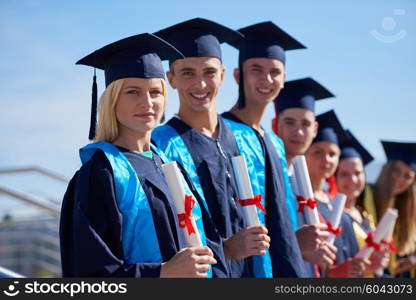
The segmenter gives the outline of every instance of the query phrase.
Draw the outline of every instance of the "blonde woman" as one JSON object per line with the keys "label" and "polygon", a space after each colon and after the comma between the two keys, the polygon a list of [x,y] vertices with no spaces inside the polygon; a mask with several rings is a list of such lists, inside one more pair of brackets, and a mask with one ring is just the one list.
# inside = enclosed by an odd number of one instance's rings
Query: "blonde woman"
{"label": "blonde woman", "polygon": [[[339,145],[341,140],[345,138],[343,129],[334,111],[330,111],[316,117],[319,127],[317,135],[305,155],[315,198],[322,223],[327,223],[333,207],[332,203],[333,199],[325,189],[326,179],[333,176],[338,166],[341,150]],[[357,277],[362,275],[366,268],[367,263],[361,259],[353,258],[358,251],[358,246],[353,231],[351,220],[344,214],[341,221],[342,232],[334,228],[333,233],[339,235],[335,240],[335,245],[337,249],[336,256],[328,257],[325,263],[319,266],[324,269],[326,277]],[[330,247],[331,245],[325,244],[320,247]]]}
{"label": "blonde woman", "polygon": [[[211,276],[211,264],[217,264],[212,250],[206,246],[187,248],[180,224],[173,204],[173,200],[162,172],[163,154],[151,145],[150,140],[151,131],[159,123],[167,101],[163,69],[161,59],[182,58],[181,54],[168,43],[151,34],[142,34],[121,40],[106,46],[81,59],[78,63],[105,70],[106,89],[100,101],[98,126],[95,134],[95,115],[93,98],[92,129],[89,134],[95,142],[82,148],[80,154],[83,165],[71,180],[63,202],[60,229],[62,264],[63,276],[78,277],[193,277],[201,278]],[[207,243],[202,222],[202,207],[193,199],[189,199],[203,244]]]}
{"label": "blonde woman", "polygon": [[[399,257],[398,261],[392,264],[394,274],[398,274],[405,272],[412,271],[411,277],[415,277],[416,261],[416,178],[416,143],[404,143],[381,141],[386,154],[388,161],[383,167],[379,176],[374,186],[374,196],[378,219],[383,215],[387,208],[392,207],[398,209],[399,217],[396,224],[394,236],[394,244],[397,248]],[[407,276],[410,274],[401,274]]]}

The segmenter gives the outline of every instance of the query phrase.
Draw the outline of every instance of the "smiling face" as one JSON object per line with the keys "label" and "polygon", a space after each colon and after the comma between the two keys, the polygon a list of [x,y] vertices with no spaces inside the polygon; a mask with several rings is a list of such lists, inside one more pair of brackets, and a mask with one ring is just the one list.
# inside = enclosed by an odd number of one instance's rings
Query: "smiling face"
{"label": "smiling face", "polygon": [[298,155],[304,155],[311,144],[313,139],[317,135],[318,124],[315,120],[315,116],[312,111],[301,108],[289,108],[280,113],[278,122],[279,134],[283,141],[285,146],[286,155],[290,159]]}
{"label": "smiling face", "polygon": [[178,91],[181,109],[184,108],[188,111],[196,113],[207,111],[215,107],[215,100],[224,77],[224,69],[219,59],[214,57],[188,57],[186,58],[176,60],[171,66],[171,70],[167,72],[167,76],[172,87]]}
{"label": "smiling face", "polygon": [[[266,58],[251,58],[243,61],[244,87],[244,91],[247,104],[254,102],[260,104],[267,104],[273,101],[277,96],[283,87],[285,78],[284,65],[282,62],[276,59]],[[239,69],[234,69],[234,75],[235,79],[239,84]]]}
{"label": "smiling face", "polygon": [[400,160],[399,160],[395,162],[391,175],[392,189],[392,191],[394,196],[398,195],[408,190],[415,180],[416,174],[414,170],[408,165]]}
{"label": "smiling face", "polygon": [[321,141],[319,142],[313,143],[307,151],[305,155],[309,172],[311,177],[320,179],[325,178],[325,179],[334,174],[338,164],[340,154],[340,150],[337,144],[325,141]]}
{"label": "smiling face", "polygon": [[361,194],[365,187],[365,182],[364,167],[362,161],[358,158],[355,157],[351,158],[347,158],[340,160],[336,176],[337,185],[340,192],[345,194],[347,197],[355,199]]}
{"label": "smiling face", "polygon": [[165,102],[164,89],[161,78],[151,78],[147,79],[139,78],[125,78],[115,106],[115,112],[120,134],[123,134],[128,132],[135,133],[146,133],[152,130],[159,122],[163,112]]}

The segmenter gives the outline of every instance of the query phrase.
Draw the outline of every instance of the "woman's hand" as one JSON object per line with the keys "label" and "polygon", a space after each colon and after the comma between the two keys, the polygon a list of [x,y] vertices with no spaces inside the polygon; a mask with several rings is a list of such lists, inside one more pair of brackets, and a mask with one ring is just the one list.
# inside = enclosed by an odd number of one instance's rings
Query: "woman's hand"
{"label": "woman's hand", "polygon": [[321,243],[329,237],[329,232],[325,230],[327,229],[327,224],[318,224],[314,225],[303,225],[300,229],[296,231],[296,235],[302,255],[305,252],[309,252],[314,251],[318,249]]}
{"label": "woman's hand", "polygon": [[336,278],[344,278],[348,277],[352,278],[357,277],[363,274],[366,268],[370,263],[367,259],[367,261],[360,258],[348,258],[347,260],[342,263],[331,268],[327,271],[327,277]]}
{"label": "woman's hand", "polygon": [[406,257],[397,261],[397,265],[395,270],[395,274],[399,274],[400,273],[409,271],[415,268],[416,268],[416,254],[414,254]]}
{"label": "woman's hand", "polygon": [[319,265],[319,267],[323,270],[330,266],[335,262],[337,249],[336,247],[326,242],[321,242],[316,250],[308,252],[304,252],[303,251],[302,256],[304,260],[310,263]]}
{"label": "woman's hand", "polygon": [[176,278],[184,277],[187,278],[207,278],[207,272],[210,268],[210,264],[216,264],[217,262],[213,256],[211,249],[205,246],[195,247],[186,248],[182,249],[172,257],[168,262],[162,263],[161,268],[160,277],[163,278],[171,277]]}
{"label": "woman's hand", "polygon": [[263,255],[267,252],[264,250],[270,248],[270,237],[266,234],[268,233],[267,229],[263,226],[251,226],[242,230],[224,241],[224,251],[226,259],[242,259],[254,255]]}
{"label": "woman's hand", "polygon": [[390,257],[389,253],[386,249],[385,251],[377,251],[373,252],[369,259],[371,264],[367,266],[365,272],[363,273],[367,274],[374,273],[379,269],[383,269],[389,266]]}

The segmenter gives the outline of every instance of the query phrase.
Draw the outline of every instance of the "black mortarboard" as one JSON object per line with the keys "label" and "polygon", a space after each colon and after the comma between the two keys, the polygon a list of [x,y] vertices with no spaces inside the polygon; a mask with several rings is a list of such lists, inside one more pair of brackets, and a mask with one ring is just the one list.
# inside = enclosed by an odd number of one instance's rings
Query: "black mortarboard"
{"label": "black mortarboard", "polygon": [[367,150],[354,136],[349,130],[346,130],[345,133],[346,141],[345,139],[341,145],[341,153],[340,158],[341,160],[347,158],[358,158],[362,160],[364,166],[366,165],[374,159],[373,157]]}
{"label": "black mortarboard", "polygon": [[238,104],[239,108],[243,108],[245,104],[244,81],[243,70],[242,66],[244,61],[251,58],[266,58],[277,59],[285,64],[285,51],[299,49],[305,49],[306,47],[292,37],[272,22],[268,21],[241,28],[238,31],[244,35],[245,38],[232,43],[233,46],[239,49],[239,67],[240,71],[239,86],[239,95]]}
{"label": "black mortarboard", "polygon": [[[124,78],[164,78],[165,74],[161,60],[184,58],[180,52],[167,42],[152,34],[144,33],[120,40],[105,46],[99,49],[79,60],[76,64],[81,64],[105,70],[105,81],[107,86],[113,81]],[[94,72],[91,118],[89,139],[93,139],[95,135],[97,100],[97,89],[95,71]]]}
{"label": "black mortarboard", "polygon": [[317,136],[314,139],[312,143],[323,141],[327,141],[338,145],[342,144],[346,139],[345,132],[334,111],[332,110],[317,116],[316,120],[319,124]]}
{"label": "black mortarboard", "polygon": [[[230,44],[243,38],[243,35],[239,32],[217,23],[203,18],[196,18],[183,22],[182,22],[159,31],[154,34],[169,42],[182,52],[185,57],[215,57],[221,60],[221,49],[220,44],[225,42]],[[169,63],[173,63],[175,59],[171,59]]]}
{"label": "black mortarboard", "polygon": [[308,77],[308,78],[299,79],[286,82],[275,101],[276,114],[280,113],[286,109],[293,108],[300,108],[312,111],[315,114],[315,101],[332,97],[334,97],[334,95],[324,87],[312,78]]}
{"label": "black mortarboard", "polygon": [[285,51],[299,49],[305,49],[306,47],[292,37],[272,22],[268,21],[266,22],[258,23],[253,25],[238,29],[244,36],[244,39],[232,43],[233,46],[239,49],[239,62],[241,63],[250,58],[272,58],[277,59],[285,63]]}
{"label": "black mortarboard", "polygon": [[391,141],[381,141],[388,160],[400,160],[404,162],[409,165],[412,169],[416,171],[416,143],[393,142]]}

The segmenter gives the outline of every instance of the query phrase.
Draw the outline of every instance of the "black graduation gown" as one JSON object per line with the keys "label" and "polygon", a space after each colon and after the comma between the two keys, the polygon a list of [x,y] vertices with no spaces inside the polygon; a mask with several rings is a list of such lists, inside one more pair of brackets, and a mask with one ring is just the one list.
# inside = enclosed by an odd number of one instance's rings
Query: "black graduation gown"
{"label": "black graduation gown", "polygon": [[[211,138],[191,127],[178,118],[174,117],[165,124],[175,129],[181,137],[189,152],[193,160],[201,185],[208,208],[212,218],[212,223],[221,238],[228,238],[237,233],[246,227],[242,210],[236,203],[237,195],[236,183],[233,174],[231,161],[231,157],[239,155],[238,147],[232,133],[225,124],[223,120],[219,116],[219,133],[217,138]],[[228,260],[230,277],[250,277],[251,272],[247,260]]]}
{"label": "black graduation gown", "polygon": [[[64,277],[160,277],[160,263],[142,263],[130,264],[126,262],[122,245],[122,231],[123,217],[118,208],[115,193],[113,174],[111,166],[103,152],[97,151],[93,156],[91,160],[82,166],[72,179],[65,194],[62,206],[60,225],[60,232],[62,271]],[[187,246],[181,230],[177,227],[178,221],[168,187],[160,168],[161,159],[155,154],[153,159],[145,157],[139,154],[120,148],[125,155],[136,172],[149,202],[153,217],[158,241],[163,261],[168,261],[182,248]],[[226,274],[223,257],[214,249],[219,266],[219,274]]]}
{"label": "black graduation gown", "polygon": [[[270,254],[272,262],[273,272],[273,277],[306,277],[309,275],[305,270],[304,263],[296,236],[293,230],[288,211],[286,201],[279,196],[279,186],[277,177],[281,169],[281,164],[279,156],[274,147],[273,143],[267,135],[262,136],[258,131],[253,129],[262,146],[265,157],[265,179],[266,212],[266,226],[269,232],[268,234],[271,238],[270,250]],[[222,116],[236,122],[243,123],[242,121],[230,112],[225,112]]]}

